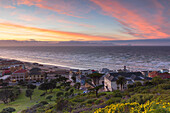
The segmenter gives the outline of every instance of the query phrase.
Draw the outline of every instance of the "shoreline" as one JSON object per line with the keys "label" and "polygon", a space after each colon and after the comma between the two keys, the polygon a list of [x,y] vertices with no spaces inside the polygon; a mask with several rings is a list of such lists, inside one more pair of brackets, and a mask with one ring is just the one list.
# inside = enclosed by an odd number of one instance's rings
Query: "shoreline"
{"label": "shoreline", "polygon": [[45,63],[36,61],[20,60],[21,59],[12,58],[4,57],[0,56],[0,59],[9,60],[14,60],[19,61],[25,63],[31,63],[29,64],[38,63],[40,65],[42,65],[50,67],[57,67],[61,69],[66,69],[67,70],[74,69],[85,70],[89,70],[85,68],[81,68],[70,66],[66,66],[58,64]]}
{"label": "shoreline", "polygon": [[[24,63],[25,67],[35,67],[34,63],[35,63],[39,64],[37,65],[38,67],[43,69],[43,68],[47,70],[47,69],[62,70],[78,69],[81,70],[89,70],[85,68],[79,68],[67,66],[65,66],[57,64],[53,64],[40,62],[34,61],[22,60],[13,58],[9,58],[0,56],[0,59],[3,60],[14,60],[19,61],[23,63]],[[141,70],[135,70],[137,69],[133,70],[130,69],[129,71],[134,72],[139,71],[143,72],[141,71],[159,71],[160,69],[153,70],[147,69],[149,70],[143,70],[145,69]],[[98,69],[93,69],[96,70],[100,70]],[[120,67],[119,69],[121,69]],[[115,71],[114,69],[113,71]],[[123,65],[122,66],[123,68]]]}
{"label": "shoreline", "polygon": [[[1,61],[6,60],[14,60],[24,63],[24,64],[27,70],[28,69],[33,67],[37,67],[47,70],[51,69],[52,70],[68,70],[73,69],[75,68],[71,68],[62,66],[55,64],[57,65],[53,64],[55,65],[51,64],[38,62],[30,61],[25,61],[12,58],[4,58],[0,57],[0,60],[3,60]],[[36,64],[38,65],[35,65]]]}

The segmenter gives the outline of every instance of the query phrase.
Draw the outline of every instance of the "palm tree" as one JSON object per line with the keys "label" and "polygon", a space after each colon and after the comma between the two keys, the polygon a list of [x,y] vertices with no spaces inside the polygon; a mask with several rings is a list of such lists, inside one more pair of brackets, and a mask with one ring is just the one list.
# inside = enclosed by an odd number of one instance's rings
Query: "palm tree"
{"label": "palm tree", "polygon": [[90,78],[91,79],[86,80],[86,84],[87,83],[93,88],[89,88],[89,90],[95,91],[96,95],[96,97],[98,97],[98,93],[99,89],[100,89],[104,86],[102,85],[100,85],[99,82],[100,78],[104,75],[99,73],[98,73],[94,73],[86,76]]}
{"label": "palm tree", "polygon": [[122,90],[124,85],[126,82],[126,81],[125,77],[118,77],[118,81],[117,79],[116,84],[119,85],[120,83],[121,87],[121,91]]}

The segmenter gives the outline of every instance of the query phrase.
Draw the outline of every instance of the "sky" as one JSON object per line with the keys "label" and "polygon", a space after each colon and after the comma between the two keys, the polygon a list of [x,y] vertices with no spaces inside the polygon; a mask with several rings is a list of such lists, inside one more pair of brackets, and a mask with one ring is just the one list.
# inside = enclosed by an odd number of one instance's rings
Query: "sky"
{"label": "sky", "polygon": [[30,43],[41,42],[41,44],[48,43],[48,45],[53,44],[66,42],[72,44],[78,43],[78,45],[85,44],[93,43],[108,45],[106,44],[121,45],[162,45],[170,45],[170,0],[0,0],[0,44],[6,42],[14,43],[18,44],[18,42]]}

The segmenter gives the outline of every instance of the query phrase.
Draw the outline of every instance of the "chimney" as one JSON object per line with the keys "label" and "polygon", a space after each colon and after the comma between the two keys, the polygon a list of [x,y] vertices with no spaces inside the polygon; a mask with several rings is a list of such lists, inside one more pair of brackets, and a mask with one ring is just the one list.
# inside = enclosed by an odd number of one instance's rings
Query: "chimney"
{"label": "chimney", "polygon": [[126,66],[124,66],[124,71],[126,71]]}

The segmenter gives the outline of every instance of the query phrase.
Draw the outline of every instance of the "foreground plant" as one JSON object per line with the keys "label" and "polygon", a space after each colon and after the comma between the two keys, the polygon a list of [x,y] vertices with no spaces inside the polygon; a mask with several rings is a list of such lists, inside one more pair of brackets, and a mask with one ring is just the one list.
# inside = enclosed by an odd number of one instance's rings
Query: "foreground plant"
{"label": "foreground plant", "polygon": [[131,103],[124,103],[114,104],[107,106],[104,108],[100,108],[93,113],[170,113],[170,103],[156,102],[154,101],[150,102],[148,101],[147,103],[143,104],[135,103],[137,102]]}

